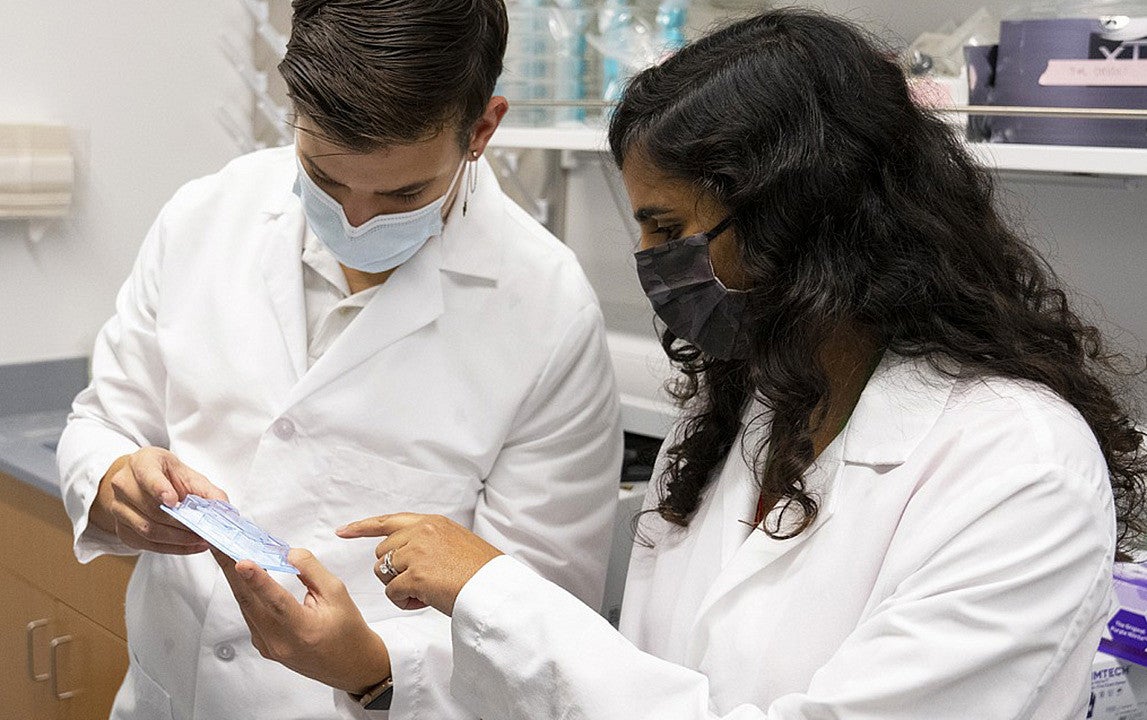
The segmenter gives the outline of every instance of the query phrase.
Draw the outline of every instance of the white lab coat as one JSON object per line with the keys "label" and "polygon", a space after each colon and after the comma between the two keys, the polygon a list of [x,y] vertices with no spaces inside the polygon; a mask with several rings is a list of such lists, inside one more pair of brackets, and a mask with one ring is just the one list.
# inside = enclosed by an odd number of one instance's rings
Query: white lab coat
{"label": "white lab coat", "polygon": [[[242,513],[294,546],[307,547],[346,582],[360,608],[391,651],[396,689],[391,717],[470,717],[448,695],[451,655],[448,619],[433,611],[407,614],[395,609],[372,572],[374,539],[340,540],[332,532],[345,521],[401,510],[450,516],[594,606],[601,602],[621,460],[619,410],[597,301],[573,254],[505,197],[485,161],[466,216],[456,201],[443,233],[393,274],[330,349],[308,371],[301,257],[306,221],[292,187],[296,171],[291,147],[242,156],[215,175],[189,183],[164,208],[143,244],[135,269],[118,296],[116,316],[101,330],[92,359],[93,382],[79,397],[58,448],[65,501],[75,525],[77,557],[132,551],[87,522],[98,481],[115,458],[148,444],[167,447],[226,491]],[[189,558],[143,553],[129,586],[126,609],[131,663],[114,718],[320,718],[336,716],[335,692],[258,656],[228,585],[208,553]],[[301,594],[301,584],[286,575],[282,582]]]}
{"label": "white lab coat", "polygon": [[704,718],[791,720],[962,720],[1083,718],[1087,707],[1091,663],[1108,610],[1115,525],[1108,475],[1096,440],[1075,410],[1042,387],[1008,380],[949,380],[921,362],[889,356],[877,369],[846,428],[807,474],[807,487],[821,500],[821,512],[810,529],[791,540],[775,540],[743,523],[755,510],[756,490],[739,448],[731,453],[686,530],[677,530],[654,514],[641,523],[653,547],[634,547],[619,634],[570,596],[509,558],[489,562],[463,589],[454,607],[454,695],[487,720],[558,718],[605,720],[698,720]]}

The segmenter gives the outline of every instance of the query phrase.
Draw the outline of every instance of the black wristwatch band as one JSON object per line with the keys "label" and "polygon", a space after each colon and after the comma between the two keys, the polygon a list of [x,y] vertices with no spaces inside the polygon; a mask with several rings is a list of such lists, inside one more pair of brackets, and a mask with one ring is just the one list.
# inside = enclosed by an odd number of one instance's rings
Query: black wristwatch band
{"label": "black wristwatch band", "polygon": [[364,709],[369,710],[390,710],[393,694],[393,678],[390,677],[371,688],[364,694],[355,698]]}

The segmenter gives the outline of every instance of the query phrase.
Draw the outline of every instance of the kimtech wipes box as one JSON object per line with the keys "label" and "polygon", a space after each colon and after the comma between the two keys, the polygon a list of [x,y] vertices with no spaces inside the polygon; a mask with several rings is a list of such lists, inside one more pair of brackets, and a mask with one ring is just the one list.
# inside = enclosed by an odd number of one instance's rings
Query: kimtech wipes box
{"label": "kimtech wipes box", "polygon": [[1096,654],[1092,668],[1091,695],[1087,718],[1091,720],[1147,720],[1147,668],[1127,662],[1101,652]]}
{"label": "kimtech wipes box", "polygon": [[1134,563],[1115,563],[1113,570],[1113,588],[1116,605],[1101,638],[1099,650],[1093,662],[1090,705],[1087,717],[1094,720],[1147,720],[1147,663],[1147,565]]}
{"label": "kimtech wipes box", "polygon": [[1113,588],[1117,606],[1106,627],[1100,642],[1099,650],[1123,660],[1141,665],[1147,665],[1147,565],[1134,563],[1115,563],[1113,571]]}

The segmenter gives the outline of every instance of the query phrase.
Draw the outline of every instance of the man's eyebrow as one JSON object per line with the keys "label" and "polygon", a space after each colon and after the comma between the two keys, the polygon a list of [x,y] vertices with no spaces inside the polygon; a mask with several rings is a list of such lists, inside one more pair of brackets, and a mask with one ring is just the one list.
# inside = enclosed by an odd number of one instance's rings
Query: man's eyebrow
{"label": "man's eyebrow", "polygon": [[433,178],[430,179],[417,181],[393,190],[382,191],[378,191],[380,194],[391,195],[411,194],[424,188],[433,182]]}
{"label": "man's eyebrow", "polygon": [[[427,179],[419,180],[392,190],[381,190],[376,192],[383,195],[397,195],[412,194],[423,189],[434,181],[434,177]],[[302,157],[308,167],[324,180],[331,182],[337,182],[317,164],[311,156],[303,154]]]}
{"label": "man's eyebrow", "polygon": [[332,180],[329,175],[315,162],[314,158],[305,154],[301,155],[305,165],[312,170],[318,175],[328,180]]}

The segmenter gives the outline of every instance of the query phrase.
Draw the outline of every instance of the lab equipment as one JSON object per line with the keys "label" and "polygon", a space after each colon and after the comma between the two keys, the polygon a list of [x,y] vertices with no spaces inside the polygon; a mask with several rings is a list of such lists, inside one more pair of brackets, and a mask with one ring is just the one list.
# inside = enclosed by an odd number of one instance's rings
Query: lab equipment
{"label": "lab equipment", "polygon": [[604,58],[602,64],[602,97],[606,100],[616,100],[620,98],[623,66],[618,50],[624,47],[626,25],[632,20],[632,9],[625,4],[625,0],[606,0],[599,17],[599,30],[602,44]]}
{"label": "lab equipment", "polygon": [[689,5],[689,0],[662,0],[658,7],[655,21],[659,31],[659,37],[664,55],[672,54],[685,45],[685,28]]}
{"label": "lab equipment", "polygon": [[271,21],[270,12],[270,3],[266,0],[241,0],[243,5],[251,16],[254,24],[255,34],[265,43],[276,59],[280,60],[285,56],[288,42],[288,37],[276,29]]}
{"label": "lab equipment", "polygon": [[635,8],[620,0],[608,0],[598,13],[598,35],[586,34],[587,43],[602,56],[602,99],[613,102],[619,99],[628,77],[658,62],[664,55],[654,27],[645,19],[638,15]]}
{"label": "lab equipment", "polygon": [[963,47],[968,46],[996,45],[999,37],[999,18],[985,8],[980,8],[958,26],[944,27],[937,31],[921,33],[909,46],[905,58],[910,71],[914,75],[932,74],[951,77],[961,75],[964,65]]}
{"label": "lab equipment", "polygon": [[209,543],[235,560],[252,560],[264,569],[295,574],[299,574],[298,570],[287,561],[287,554],[291,546],[271,535],[241,515],[235,507],[223,500],[206,499],[190,493],[174,509],[161,504],[161,509],[178,520]]}
{"label": "lab equipment", "polygon": [[[585,74],[587,69],[586,56],[587,46],[585,35],[591,11],[585,7],[583,0],[555,0],[556,10],[552,15],[550,26],[557,39],[557,63],[555,69],[555,97],[560,100],[583,100],[586,96]],[[559,109],[557,116],[558,122],[580,122],[585,120],[586,115],[584,106]]]}
{"label": "lab equipment", "polygon": [[[510,99],[510,108],[506,121],[509,125],[546,126],[556,124],[579,124],[585,120],[586,111],[575,103],[588,97],[587,82],[589,56],[587,52],[586,31],[595,12],[581,0],[556,0],[551,4],[536,0],[518,0],[507,5],[509,32],[503,65],[504,71],[497,84],[495,92]],[[520,100],[533,101],[532,105],[523,107],[515,103]],[[561,101],[547,107],[547,101]]]}
{"label": "lab equipment", "polygon": [[505,122],[510,125],[540,126],[552,124],[553,116],[552,108],[515,106],[515,100],[537,101],[555,98],[559,50],[552,29],[556,29],[556,24],[551,24],[552,14],[557,9],[544,6],[540,0],[519,0],[507,4],[509,30],[503,63],[504,71],[497,83],[495,92],[510,99],[510,109]]}

